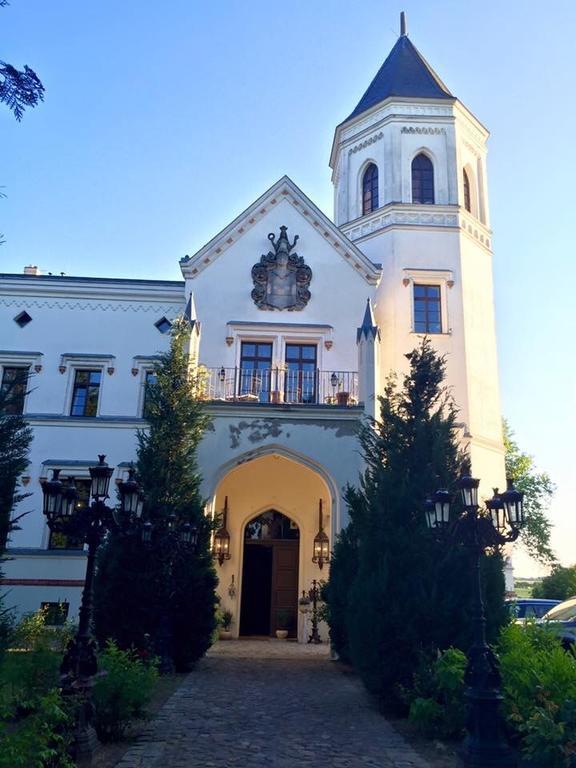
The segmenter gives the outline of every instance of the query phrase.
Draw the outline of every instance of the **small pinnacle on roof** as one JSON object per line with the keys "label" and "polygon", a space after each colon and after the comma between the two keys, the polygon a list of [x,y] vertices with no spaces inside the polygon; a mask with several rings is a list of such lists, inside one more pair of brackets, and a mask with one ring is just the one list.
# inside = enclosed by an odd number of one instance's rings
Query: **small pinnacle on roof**
{"label": "small pinnacle on roof", "polygon": [[404,11],[403,10],[400,14],[400,36],[406,36],[407,32],[406,15]]}
{"label": "small pinnacle on roof", "polygon": [[368,339],[369,337],[376,338],[379,334],[379,330],[376,324],[370,300],[368,297],[363,320],[361,326],[357,330],[357,341],[358,343],[363,336]]}
{"label": "small pinnacle on roof", "polygon": [[184,319],[192,326],[197,320],[197,315],[196,310],[193,293],[190,293],[189,297],[184,313]]}

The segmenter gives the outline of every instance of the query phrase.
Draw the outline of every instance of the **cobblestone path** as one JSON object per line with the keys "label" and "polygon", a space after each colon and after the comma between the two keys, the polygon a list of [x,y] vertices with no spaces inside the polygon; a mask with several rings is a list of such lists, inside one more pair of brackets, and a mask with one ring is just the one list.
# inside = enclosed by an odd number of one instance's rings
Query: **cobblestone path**
{"label": "cobblestone path", "polygon": [[291,643],[230,641],[218,644],[187,678],[116,766],[124,768],[263,768],[431,768],[372,706],[358,680],[327,658],[325,646],[303,646]]}

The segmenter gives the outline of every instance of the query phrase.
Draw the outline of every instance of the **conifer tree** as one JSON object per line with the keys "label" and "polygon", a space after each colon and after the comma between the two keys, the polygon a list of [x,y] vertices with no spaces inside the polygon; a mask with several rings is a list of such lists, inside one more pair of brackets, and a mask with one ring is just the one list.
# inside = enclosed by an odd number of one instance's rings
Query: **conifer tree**
{"label": "conifer tree", "polygon": [[4,551],[9,533],[17,527],[17,520],[12,518],[12,513],[18,503],[31,495],[21,491],[18,486],[19,479],[24,473],[29,463],[28,455],[33,436],[32,430],[26,423],[22,415],[17,412],[21,410],[20,403],[24,400],[29,378],[25,372],[21,377],[17,377],[10,385],[0,390],[0,557]]}
{"label": "conifer tree", "polygon": [[195,552],[175,551],[168,571],[166,567],[166,540],[156,542],[146,550],[139,537],[112,534],[100,551],[95,592],[96,635],[101,642],[112,637],[123,647],[146,645],[146,635],[157,638],[161,621],[168,608],[173,639],[174,664],[178,670],[185,670],[208,649],[215,626],[215,589],[217,581],[210,549],[211,522],[204,515],[196,455],[207,421],[199,397],[199,379],[191,370],[187,350],[190,328],[185,319],[174,323],[170,351],[163,355],[155,368],[155,382],[149,385],[146,394],[146,412],[149,428],[138,433],[136,477],[144,492],[146,517],[154,524],[173,516],[181,523],[187,522],[198,530],[198,542]]}
{"label": "conifer tree", "polygon": [[[33,435],[31,428],[27,425],[22,415],[18,413],[28,385],[28,374],[24,373],[10,384],[0,389],[0,579],[2,575],[1,564],[10,532],[18,529],[18,521],[22,516],[13,517],[13,512],[17,505],[31,494],[22,492],[19,486],[19,478],[23,475],[29,464],[28,454]],[[11,627],[11,611],[0,591],[0,657],[7,642]]]}
{"label": "conifer tree", "polygon": [[[327,593],[333,641],[347,652],[369,690],[378,696],[383,706],[397,711],[403,707],[402,688],[409,685],[422,656],[453,645],[466,649],[470,643],[471,571],[467,550],[436,541],[427,530],[423,512],[424,498],[440,487],[452,490],[468,463],[458,444],[457,410],[445,385],[445,359],[436,353],[427,339],[409,355],[410,369],[400,388],[396,377],[389,378],[381,403],[380,421],[364,426],[359,437],[367,467],[358,488],[348,488],[346,495],[351,522],[336,547]],[[491,634],[504,618],[502,560],[497,552],[483,565],[487,578],[488,620]],[[354,579],[346,584],[346,575],[352,573]]]}

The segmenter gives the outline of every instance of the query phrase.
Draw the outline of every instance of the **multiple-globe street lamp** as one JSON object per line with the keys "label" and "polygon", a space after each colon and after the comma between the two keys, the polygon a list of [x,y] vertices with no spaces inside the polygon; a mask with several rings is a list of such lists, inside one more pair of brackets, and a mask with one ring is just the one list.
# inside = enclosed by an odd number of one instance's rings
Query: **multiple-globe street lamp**
{"label": "multiple-globe street lamp", "polygon": [[468,663],[465,675],[466,694],[469,710],[467,726],[468,736],[465,748],[466,763],[475,768],[507,768],[515,765],[515,757],[506,737],[505,725],[500,710],[502,699],[500,674],[497,661],[486,640],[486,625],[481,574],[481,559],[486,550],[517,540],[524,522],[523,494],[515,489],[510,479],[507,484],[507,490],[500,494],[495,487],[493,497],[486,501],[483,509],[478,502],[479,480],[466,475],[460,479],[458,485],[464,510],[456,515],[451,515],[452,498],[448,491],[440,490],[427,500],[425,511],[427,524],[437,537],[447,543],[468,548],[472,556],[474,581],[473,643],[468,653]]}
{"label": "multiple-globe street lamp", "polygon": [[194,551],[197,541],[197,529],[172,515],[152,522],[143,518],[144,497],[134,475],[134,470],[130,468],[128,480],[118,482],[119,506],[111,509],[105,502],[109,497],[110,482],[114,469],[105,462],[105,456],[100,454],[98,464],[89,468],[91,480],[90,495],[92,503],[87,506],[77,507],[78,496],[73,477],[62,483],[59,470],[54,470],[52,479],[42,481],[43,508],[50,530],[76,538],[87,545],[86,575],[82,595],[77,632],[67,647],[61,666],[61,682],[63,695],[75,696],[77,701],[73,748],[73,757],[89,762],[97,745],[96,733],[92,724],[91,690],[97,670],[97,646],[92,633],[93,591],[96,553],[105,535],[111,531],[129,536],[139,536],[145,546],[155,547],[164,573],[163,588],[170,592],[164,596],[162,613],[157,639],[161,671],[172,671],[172,638],[170,609],[173,586],[171,577],[175,557],[180,553]]}

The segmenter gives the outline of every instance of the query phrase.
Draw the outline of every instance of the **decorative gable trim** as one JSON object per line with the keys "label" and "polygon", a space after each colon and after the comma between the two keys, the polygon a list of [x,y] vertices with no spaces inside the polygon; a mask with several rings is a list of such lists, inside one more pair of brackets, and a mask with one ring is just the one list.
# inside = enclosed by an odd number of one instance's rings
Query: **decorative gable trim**
{"label": "decorative gable trim", "polygon": [[280,201],[285,200],[302,213],[304,217],[308,218],[312,225],[370,285],[377,285],[381,276],[381,269],[375,265],[355,246],[342,233],[288,177],[284,176],[249,207],[194,255],[183,258],[180,262],[182,273],[185,279],[193,279],[218,258],[249,229],[264,218]]}

